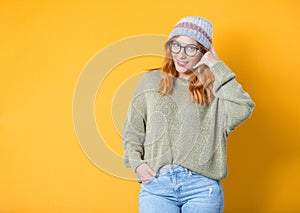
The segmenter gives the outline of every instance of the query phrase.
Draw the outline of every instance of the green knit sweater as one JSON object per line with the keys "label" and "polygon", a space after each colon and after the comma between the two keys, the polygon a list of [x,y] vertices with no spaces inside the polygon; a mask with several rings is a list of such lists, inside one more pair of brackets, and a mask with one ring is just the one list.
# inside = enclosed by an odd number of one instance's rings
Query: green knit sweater
{"label": "green knit sweater", "polygon": [[236,80],[235,75],[223,62],[218,62],[210,69],[215,77],[213,92],[215,96],[214,100],[207,106],[198,105],[192,99],[189,93],[189,80],[181,78],[173,77],[173,89],[171,95],[162,96],[157,92],[162,75],[160,70],[151,71],[144,74],[137,88],[130,104],[127,116],[124,125],[122,135],[122,139],[124,151],[124,162],[127,167],[131,167],[134,171],[141,163],[147,163],[156,173],[160,167],[170,164],[177,164],[208,177],[219,180],[227,177],[226,144],[226,139],[231,131],[251,115],[254,105],[255,105],[248,94]]}

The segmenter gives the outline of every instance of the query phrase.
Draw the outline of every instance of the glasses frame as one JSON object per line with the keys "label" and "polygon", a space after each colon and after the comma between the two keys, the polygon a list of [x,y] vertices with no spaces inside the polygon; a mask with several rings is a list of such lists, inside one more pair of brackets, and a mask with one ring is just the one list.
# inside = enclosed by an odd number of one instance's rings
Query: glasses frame
{"label": "glasses frame", "polygon": [[[206,54],[204,53],[207,51],[202,48],[200,48],[193,44],[189,44],[185,46],[182,46],[178,41],[174,40],[170,41],[169,40],[168,44],[171,52],[175,54],[179,54],[183,48],[185,53],[185,54],[190,57],[194,57],[197,53],[199,51],[201,51],[202,54]],[[191,47],[191,46],[195,48],[196,50],[195,54],[191,55],[187,53],[186,49],[187,47]],[[177,43],[178,44],[180,48],[179,47],[179,51],[176,52],[172,51],[172,47],[171,47],[173,43]]]}

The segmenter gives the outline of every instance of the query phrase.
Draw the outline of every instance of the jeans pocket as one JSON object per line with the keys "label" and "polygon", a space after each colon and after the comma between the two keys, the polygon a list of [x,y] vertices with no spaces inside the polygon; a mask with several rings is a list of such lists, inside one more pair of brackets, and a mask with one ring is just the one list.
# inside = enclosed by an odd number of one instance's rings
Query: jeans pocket
{"label": "jeans pocket", "polygon": [[217,180],[204,176],[198,173],[193,171],[189,171],[190,176],[195,179],[199,179],[199,181],[210,183],[217,183]]}
{"label": "jeans pocket", "polygon": [[152,177],[146,182],[142,182],[142,184],[147,185],[153,182],[156,178],[157,177]]}

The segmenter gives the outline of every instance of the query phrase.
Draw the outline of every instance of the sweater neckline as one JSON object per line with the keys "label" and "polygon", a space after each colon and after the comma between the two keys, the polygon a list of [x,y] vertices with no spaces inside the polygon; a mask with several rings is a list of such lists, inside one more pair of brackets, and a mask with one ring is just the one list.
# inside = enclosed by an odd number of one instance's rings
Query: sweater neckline
{"label": "sweater neckline", "polygon": [[190,80],[188,79],[177,77],[174,76],[175,82],[181,85],[185,86],[189,86],[190,82]]}

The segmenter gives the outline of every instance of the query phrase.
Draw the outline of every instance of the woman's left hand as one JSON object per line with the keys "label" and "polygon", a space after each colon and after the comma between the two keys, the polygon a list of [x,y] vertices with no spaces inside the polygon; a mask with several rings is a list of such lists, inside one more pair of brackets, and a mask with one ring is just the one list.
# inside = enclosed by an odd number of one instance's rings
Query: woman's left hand
{"label": "woman's left hand", "polygon": [[196,69],[201,65],[204,64],[208,66],[210,68],[218,62],[220,61],[219,57],[217,55],[213,46],[211,46],[211,49],[207,52],[205,53],[201,59],[193,68]]}

